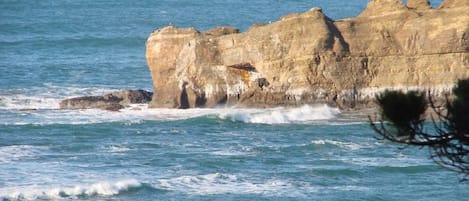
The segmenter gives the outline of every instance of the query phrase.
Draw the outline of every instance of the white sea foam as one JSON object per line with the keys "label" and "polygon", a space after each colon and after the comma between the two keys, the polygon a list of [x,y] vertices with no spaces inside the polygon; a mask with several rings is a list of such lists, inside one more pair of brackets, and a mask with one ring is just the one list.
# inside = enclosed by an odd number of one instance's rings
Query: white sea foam
{"label": "white sea foam", "polygon": [[113,196],[129,190],[133,188],[138,188],[142,186],[142,183],[134,179],[130,179],[128,180],[124,180],[113,182],[101,182],[95,183],[88,185],[78,185],[71,187],[40,187],[35,185],[26,187],[10,187],[4,188],[0,187],[0,200],[54,200],[68,198],[66,199],[81,197],[106,196]]}
{"label": "white sea foam", "polygon": [[62,87],[51,85],[47,85],[43,87],[37,87],[29,89],[5,90],[0,90],[0,109],[11,110],[55,109],[58,109],[60,101],[64,99],[73,97],[84,96],[101,95],[115,91],[115,89],[97,88],[68,87]]}
{"label": "white sea foam", "polygon": [[125,146],[119,145],[112,145],[108,147],[107,148],[108,152],[114,153],[118,153],[127,152],[131,150],[131,148]]}
{"label": "white sea foam", "polygon": [[350,142],[346,142],[331,140],[315,140],[310,142],[313,144],[318,145],[322,145],[329,144],[333,145],[346,149],[353,150],[357,150],[363,148],[363,146],[359,144]]}
{"label": "white sea foam", "polygon": [[220,117],[224,119],[230,119],[234,121],[239,121],[247,123],[274,124],[306,123],[310,123],[314,121],[321,120],[325,120],[335,118],[341,112],[335,108],[331,108],[325,105],[324,106],[314,107],[306,105],[298,108],[279,108],[256,110],[240,110],[224,112],[220,114]]}
{"label": "white sea foam", "polygon": [[36,97],[29,96],[23,95],[14,95],[16,96],[4,97],[0,97],[0,109],[26,110],[37,109],[58,109],[61,99],[54,98]]}
{"label": "white sea foam", "polygon": [[84,124],[108,122],[122,121],[139,122],[145,120],[160,120],[167,121],[189,119],[204,116],[210,116],[248,123],[277,124],[302,123],[306,123],[318,120],[325,120],[334,118],[340,113],[338,109],[325,106],[306,106],[295,108],[246,109],[234,108],[220,108],[204,109],[196,108],[184,110],[176,109],[149,109],[147,104],[135,104],[128,108],[123,109],[119,112],[111,112],[91,109],[87,110],[58,110],[60,101],[67,98],[82,96],[102,95],[116,90],[115,89],[103,88],[97,88],[67,87],[51,85],[47,85],[28,89],[0,90],[0,110],[5,110],[0,114],[3,121],[1,123],[5,125],[46,124]]}
{"label": "white sea foam", "polygon": [[[306,105],[298,108],[280,108],[258,109],[224,108],[196,108],[183,110],[179,109],[172,109],[160,108],[150,109],[147,104],[135,104],[127,108],[123,109],[118,112],[113,112],[95,109],[79,110],[19,110],[14,113],[4,117],[2,124],[6,125],[45,124],[88,124],[108,122],[120,122],[124,121],[128,122],[137,123],[146,120],[168,121],[181,120],[202,117],[213,117],[247,123],[270,124],[312,123],[312,122],[336,118],[340,112],[337,108],[333,108],[326,106],[310,106]],[[53,108],[53,104],[47,107]]]}
{"label": "white sea foam", "polygon": [[290,196],[301,197],[306,196],[306,193],[317,191],[317,188],[312,186],[308,183],[278,180],[274,179],[266,181],[251,181],[232,174],[227,174],[215,173],[213,174],[191,176],[184,176],[168,179],[161,179],[153,185],[156,188],[174,191],[178,191],[189,194],[205,195],[216,194],[260,194],[272,196]]}
{"label": "white sea foam", "polygon": [[432,164],[431,161],[428,160],[424,158],[420,158],[398,157],[394,158],[374,157],[359,157],[361,158],[344,159],[345,162],[353,164],[362,166],[379,167],[387,166],[388,167],[406,167],[423,165],[427,165]]}
{"label": "white sea foam", "polygon": [[212,155],[225,156],[241,156],[245,155],[254,154],[252,153],[243,151],[229,150],[217,150],[219,151],[214,151],[211,153]]}
{"label": "white sea foam", "polygon": [[152,186],[156,188],[173,191],[177,191],[183,193],[197,195],[231,194],[256,194],[269,196],[296,197],[307,197],[313,193],[325,191],[367,191],[369,188],[357,186],[331,186],[327,187],[321,186],[317,186],[311,183],[298,181],[275,179],[262,180],[258,181],[249,176],[238,175],[217,173],[200,175],[190,176],[183,176],[167,179],[161,179]]}
{"label": "white sea foam", "polygon": [[9,146],[0,146],[0,163],[6,163],[16,161],[23,159],[33,158],[40,154],[40,152],[48,148],[44,147],[40,147],[28,145],[11,145]]}
{"label": "white sea foam", "polygon": [[211,153],[212,155],[225,156],[234,156],[245,155],[245,153],[237,151],[215,151]]}

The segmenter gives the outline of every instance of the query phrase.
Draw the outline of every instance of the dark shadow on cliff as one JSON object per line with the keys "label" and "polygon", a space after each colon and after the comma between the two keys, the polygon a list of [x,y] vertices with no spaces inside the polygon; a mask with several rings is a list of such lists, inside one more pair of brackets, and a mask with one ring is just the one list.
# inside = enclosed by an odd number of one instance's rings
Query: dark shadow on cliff
{"label": "dark shadow on cliff", "polygon": [[[333,20],[326,16],[326,24],[332,35],[336,37],[335,38],[339,39],[340,44],[342,45],[344,49],[341,51],[349,53],[350,51],[349,44],[347,43],[339,30],[335,25]],[[333,48],[334,44],[334,41],[328,41],[331,48]]]}
{"label": "dark shadow on cliff", "polygon": [[188,97],[187,93],[186,88],[187,83],[184,83],[182,87],[182,90],[180,96],[180,104],[179,109],[186,109],[190,108],[189,100]]}
{"label": "dark shadow on cliff", "polygon": [[222,106],[226,105],[228,100],[228,96],[225,94],[222,99],[220,99],[217,103],[217,105]]}
{"label": "dark shadow on cliff", "polygon": [[206,96],[205,98],[205,93],[202,94],[196,97],[195,103],[195,107],[205,107],[207,100]]}

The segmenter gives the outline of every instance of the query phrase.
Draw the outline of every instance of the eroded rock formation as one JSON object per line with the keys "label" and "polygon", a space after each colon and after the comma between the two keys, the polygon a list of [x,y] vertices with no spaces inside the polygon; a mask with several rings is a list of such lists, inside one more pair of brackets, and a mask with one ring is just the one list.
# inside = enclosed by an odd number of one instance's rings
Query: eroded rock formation
{"label": "eroded rock formation", "polygon": [[113,111],[117,111],[126,107],[131,104],[135,104],[146,103],[150,102],[153,94],[154,93],[142,90],[126,90],[122,91],[115,92],[101,96],[89,96],[66,99],[60,102],[60,109],[100,109]]}
{"label": "eroded rock formation", "polygon": [[320,8],[314,8],[304,13],[295,13],[282,17],[279,21],[266,25],[254,25],[248,31],[241,33],[235,28],[219,27],[202,33],[192,28],[180,29],[170,25],[151,34],[146,43],[146,58],[152,75],[155,91],[150,107],[188,108],[193,107],[213,107],[219,105],[233,105],[254,107],[292,105],[311,103],[332,103],[347,109],[368,104],[376,93],[387,88],[410,89],[429,89],[436,94],[448,93],[457,79],[469,77],[469,0],[445,0],[438,9],[431,8],[427,0],[411,0],[405,5],[399,0],[373,0],[358,17],[334,21],[325,16]]}

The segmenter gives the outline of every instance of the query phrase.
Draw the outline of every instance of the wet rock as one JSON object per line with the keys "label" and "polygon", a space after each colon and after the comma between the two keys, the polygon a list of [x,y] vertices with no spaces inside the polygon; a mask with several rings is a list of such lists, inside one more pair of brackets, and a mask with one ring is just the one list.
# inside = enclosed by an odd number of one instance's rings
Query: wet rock
{"label": "wet rock", "polygon": [[126,107],[132,104],[139,104],[146,103],[150,102],[153,94],[154,93],[142,90],[126,90],[122,91],[119,91],[108,94],[101,96],[88,96],[66,99],[60,102],[60,109],[100,109],[112,111],[117,111]]}

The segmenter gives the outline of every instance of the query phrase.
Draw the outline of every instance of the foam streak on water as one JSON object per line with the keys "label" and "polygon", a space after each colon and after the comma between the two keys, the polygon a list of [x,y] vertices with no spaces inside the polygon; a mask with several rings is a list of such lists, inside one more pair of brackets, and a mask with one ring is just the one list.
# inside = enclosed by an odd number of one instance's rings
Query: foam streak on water
{"label": "foam streak on water", "polygon": [[0,163],[7,163],[16,161],[24,159],[31,159],[37,156],[40,151],[48,149],[45,147],[40,147],[29,145],[11,145],[9,146],[4,146],[0,147]]}
{"label": "foam streak on water", "polygon": [[247,180],[249,179],[240,178],[236,175],[215,173],[213,174],[190,176],[183,176],[170,179],[162,179],[155,184],[154,187],[169,190],[178,191],[184,193],[203,195],[220,194],[259,194],[272,196],[303,197],[306,195],[301,192],[313,192],[317,190],[308,183],[292,182],[272,179],[272,180],[257,182]]}

